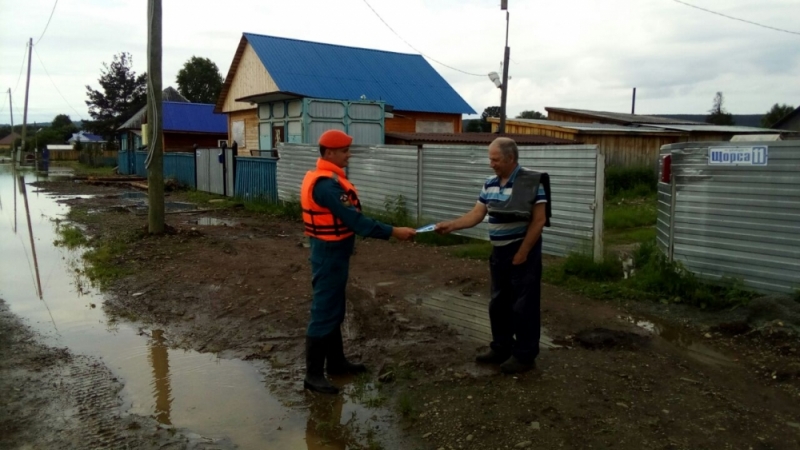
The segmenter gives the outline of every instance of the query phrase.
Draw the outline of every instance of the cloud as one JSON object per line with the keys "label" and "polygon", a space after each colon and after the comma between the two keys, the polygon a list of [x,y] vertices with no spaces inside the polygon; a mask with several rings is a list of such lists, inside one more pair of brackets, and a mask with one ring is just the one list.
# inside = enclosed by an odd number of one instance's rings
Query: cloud
{"label": "cloud", "polygon": [[[772,31],[705,13],[667,0],[646,2],[634,0],[567,0],[559,2],[511,0],[509,42],[511,54],[508,115],[528,109],[542,110],[546,106],[629,111],[631,88],[637,86],[637,112],[702,113],[709,109],[715,91],[724,91],[730,111],[741,113],[764,113],[774,102],[800,104],[796,74],[800,68],[800,37]],[[209,57],[226,74],[243,31],[416,54],[403,39],[428,57],[429,61],[476,111],[499,104],[500,93],[485,74],[500,70],[505,40],[505,16],[496,1],[480,0],[395,1],[369,0],[371,5],[402,39],[377,18],[363,0],[270,2],[241,0],[220,7],[219,1],[197,0],[190,3],[163,1],[163,85],[174,85],[178,69],[192,56]],[[30,118],[45,121],[62,112],[74,115],[73,107],[86,116],[85,84],[96,86],[102,65],[122,50],[132,53],[136,73],[146,72],[146,2],[131,0],[87,0],[70,4],[59,4],[47,32],[37,50],[64,97],[64,101],[33,57]],[[52,9],[52,0],[31,0],[27,2],[2,2],[2,16],[17,18],[13,27],[0,27],[0,91],[14,90],[21,65],[24,45],[31,32],[36,41]],[[787,29],[796,29],[800,6],[796,0],[761,0],[756,7],[752,0],[693,0],[697,5],[735,16]],[[15,119],[21,116],[25,76],[14,94]],[[7,101],[0,98],[0,124],[8,121]],[[465,74],[435,63],[434,59],[474,75]]]}

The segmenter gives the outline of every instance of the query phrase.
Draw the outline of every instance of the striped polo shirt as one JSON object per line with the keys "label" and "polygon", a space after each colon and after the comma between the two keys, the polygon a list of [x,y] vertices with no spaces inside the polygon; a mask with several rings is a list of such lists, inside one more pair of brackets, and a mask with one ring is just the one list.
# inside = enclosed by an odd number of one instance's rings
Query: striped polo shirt
{"label": "striped polo shirt", "polygon": [[[514,242],[523,240],[526,234],[529,223],[528,221],[510,221],[506,219],[489,216],[489,235],[491,243],[496,246],[500,246],[507,245]],[[500,186],[500,181],[498,176],[493,176],[486,181],[481,191],[478,201],[488,206],[493,202],[503,202],[508,200],[512,193],[514,181],[521,166],[517,166],[504,186]],[[547,203],[546,194],[544,188],[540,183],[534,204]]]}

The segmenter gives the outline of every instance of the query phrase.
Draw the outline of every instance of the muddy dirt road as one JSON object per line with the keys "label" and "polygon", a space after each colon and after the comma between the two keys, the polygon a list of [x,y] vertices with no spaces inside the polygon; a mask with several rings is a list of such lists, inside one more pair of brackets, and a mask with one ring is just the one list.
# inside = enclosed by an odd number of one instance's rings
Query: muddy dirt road
{"label": "muddy dirt road", "polygon": [[[447,249],[393,242],[359,241],[353,262],[345,334],[347,352],[363,359],[373,370],[367,378],[334,380],[346,390],[343,396],[328,398],[303,393],[303,337],[310,301],[308,254],[298,224],[237,209],[167,214],[174,233],[158,238],[141,235],[146,216],[126,202],[136,196],[125,190],[55,180],[39,186],[40,221],[36,227],[41,258],[58,258],[66,250],[48,244],[57,238],[51,218],[73,211],[72,217],[97,246],[108,248],[107,264],[122,274],[101,294],[85,280],[71,282],[68,272],[82,274],[80,266],[64,269],[63,301],[45,295],[56,322],[79,314],[77,338],[60,326],[60,336],[52,337],[41,302],[32,293],[35,280],[25,267],[14,289],[3,275],[0,291],[13,312],[75,354],[96,357],[123,386],[118,412],[140,415],[181,433],[243,448],[503,449],[507,448],[730,449],[800,449],[800,360],[797,337],[782,324],[770,326],[766,317],[757,328],[737,317],[739,328],[729,325],[742,311],[714,315],[652,305],[599,303],[548,285],[543,290],[543,319],[551,345],[544,349],[535,372],[516,377],[501,376],[495,369],[475,365],[471,360],[482,344],[453,331],[434,311],[418,306],[414,299],[432,291],[478,296],[488,290],[488,268],[484,262],[453,258]],[[3,250],[22,246],[16,235],[5,233]],[[3,215],[7,217],[10,185],[2,184]],[[175,192],[166,200],[178,209],[185,196]],[[16,434],[23,437],[26,424],[19,423]]]}

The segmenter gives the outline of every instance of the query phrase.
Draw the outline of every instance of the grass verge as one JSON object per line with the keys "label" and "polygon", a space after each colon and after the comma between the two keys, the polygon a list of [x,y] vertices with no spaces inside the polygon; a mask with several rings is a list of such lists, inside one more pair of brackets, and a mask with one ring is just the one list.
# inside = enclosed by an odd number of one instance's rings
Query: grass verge
{"label": "grass verge", "polygon": [[98,286],[102,289],[106,289],[111,282],[127,274],[129,272],[123,267],[122,258],[127,252],[131,244],[135,239],[132,233],[128,233],[106,238],[101,240],[96,247],[92,247],[83,254],[83,258],[87,264],[84,270],[86,274],[94,285]]}
{"label": "grass verge", "polygon": [[54,241],[54,245],[65,247],[69,249],[73,249],[87,244],[88,241],[81,229],[71,225],[65,225],[57,224],[56,231],[60,238]]}
{"label": "grass verge", "polygon": [[620,200],[606,204],[604,212],[604,230],[617,230],[655,226],[657,219],[657,202],[655,196],[649,196]]}
{"label": "grass verge", "polygon": [[548,265],[545,269],[543,276],[544,281],[561,286],[594,298],[610,300],[645,300],[661,302],[665,304],[676,303],[686,304],[700,308],[716,310],[745,304],[759,295],[746,289],[741,279],[723,279],[716,283],[711,283],[700,279],[688,271],[679,263],[670,261],[657,249],[655,240],[643,243],[634,253],[633,258],[635,270],[631,276],[624,280],[622,264],[617,258],[609,256],[601,262],[595,262],[590,256],[579,254],[572,254],[559,263]]}
{"label": "grass verge", "polygon": [[114,167],[94,167],[75,161],[55,161],[51,163],[51,167],[67,167],[73,169],[75,175],[82,176],[109,176],[114,175]]}

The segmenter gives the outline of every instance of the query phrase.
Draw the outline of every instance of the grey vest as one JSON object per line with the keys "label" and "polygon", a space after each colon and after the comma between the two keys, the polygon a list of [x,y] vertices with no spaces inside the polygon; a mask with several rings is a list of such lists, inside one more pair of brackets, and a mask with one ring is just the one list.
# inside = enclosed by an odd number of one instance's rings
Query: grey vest
{"label": "grey vest", "polygon": [[509,199],[503,202],[490,202],[487,206],[489,216],[509,221],[530,221],[535,201],[540,185],[543,186],[547,200],[546,208],[546,226],[550,227],[551,207],[550,183],[549,174],[537,172],[521,167],[520,168],[514,180],[512,189],[512,193]]}

